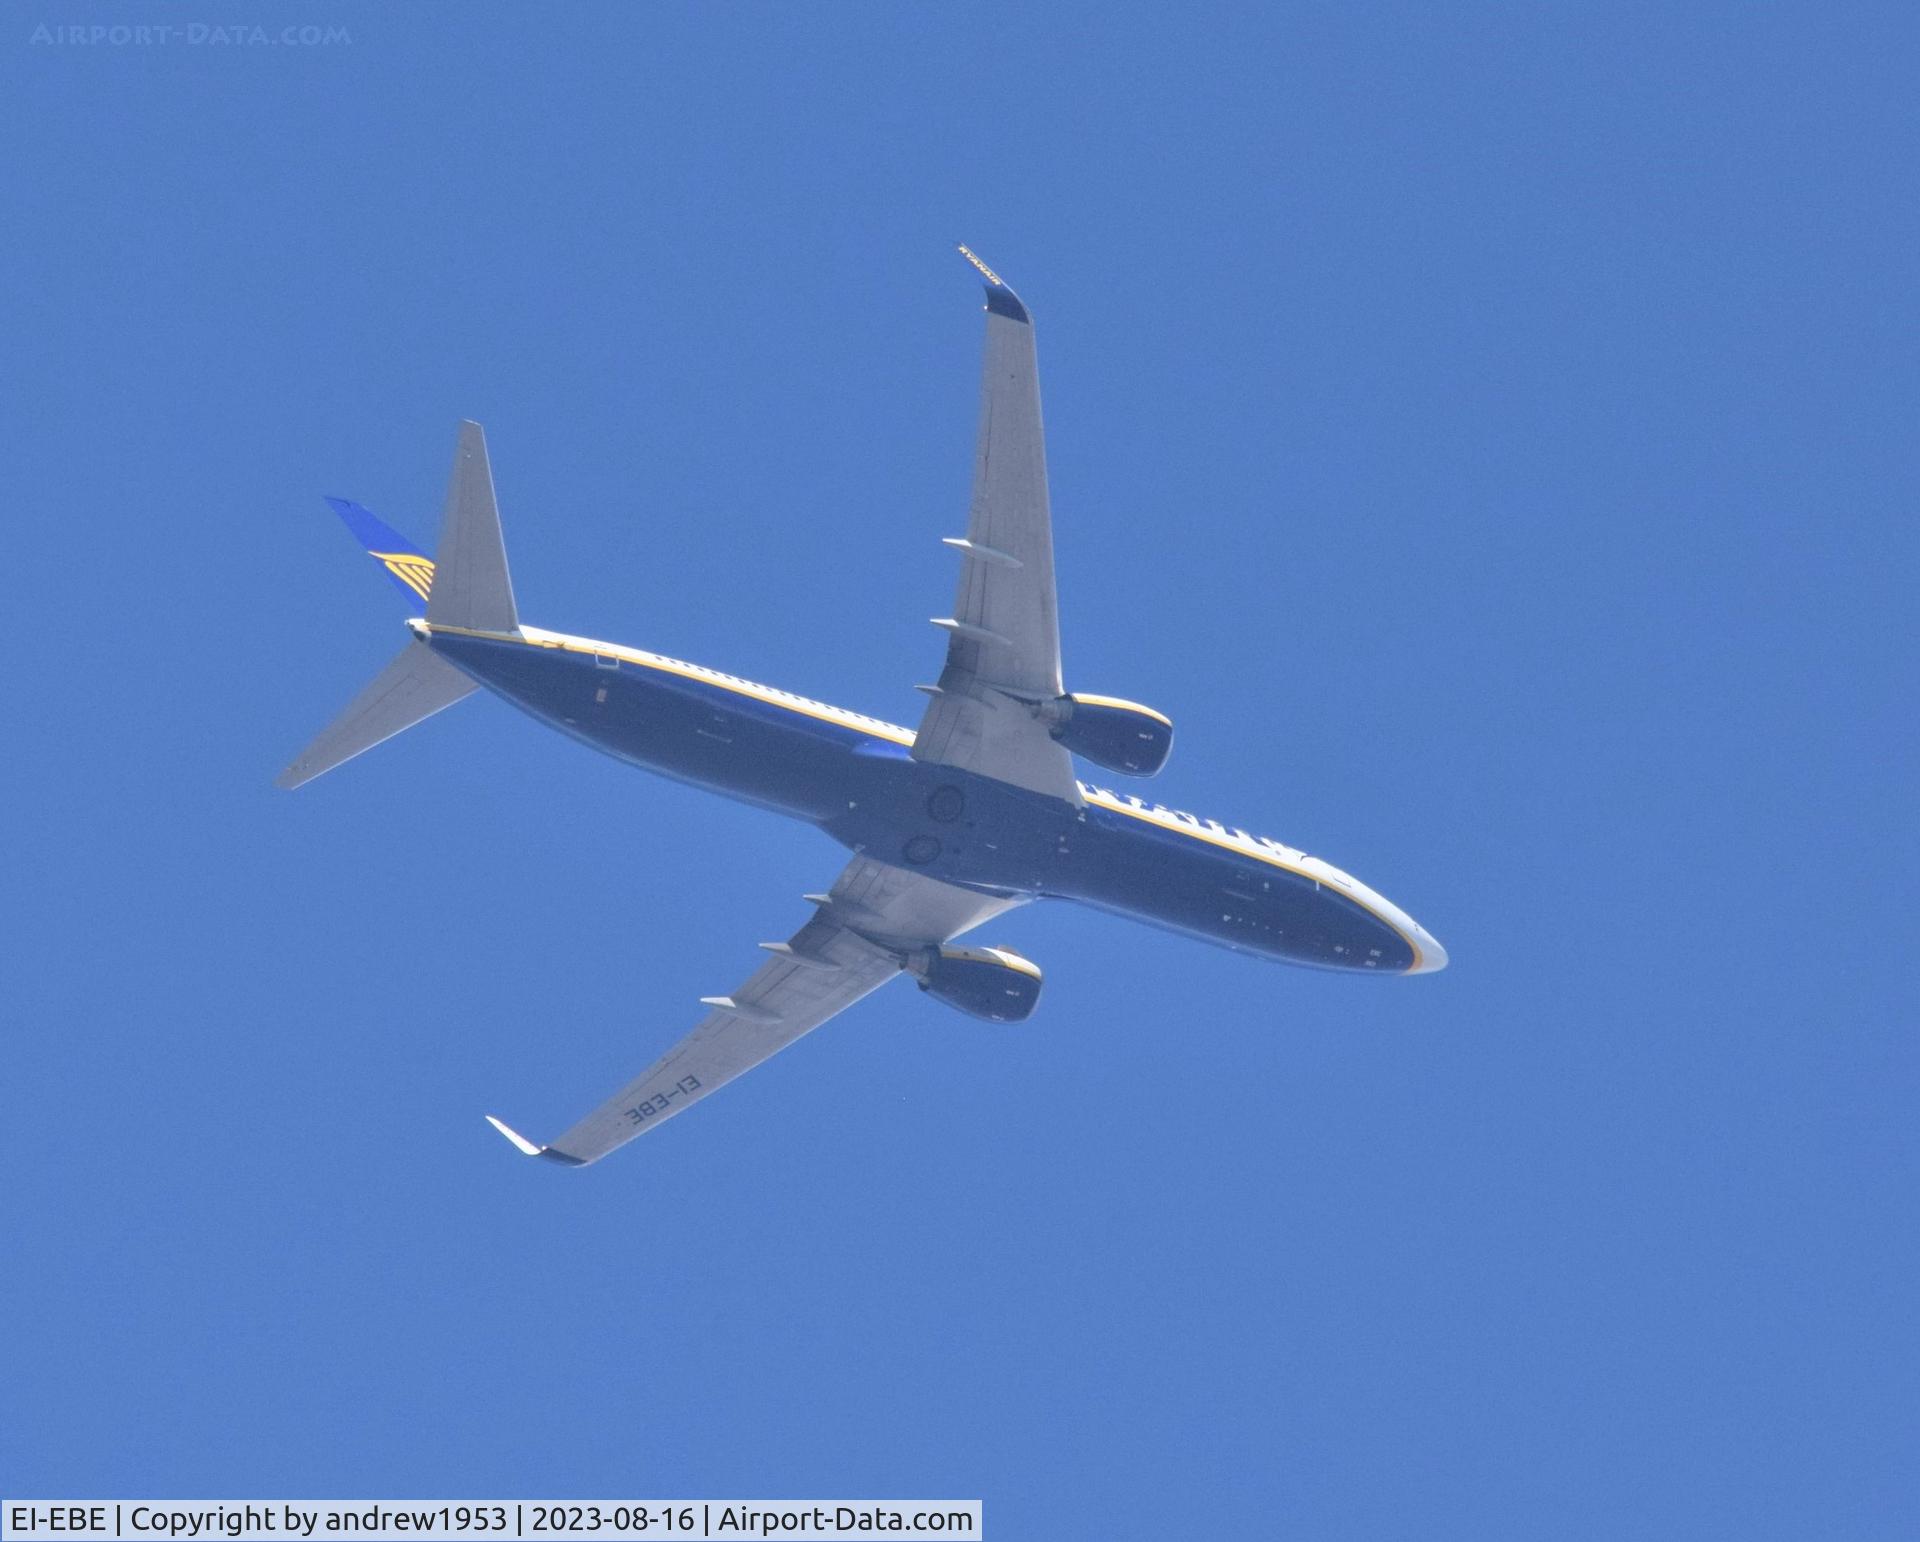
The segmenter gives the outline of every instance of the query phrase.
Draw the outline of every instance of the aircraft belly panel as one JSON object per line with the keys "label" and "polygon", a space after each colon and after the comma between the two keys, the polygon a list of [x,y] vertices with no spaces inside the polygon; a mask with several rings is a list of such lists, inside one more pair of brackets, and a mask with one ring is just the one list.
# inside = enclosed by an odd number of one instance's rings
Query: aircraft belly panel
{"label": "aircraft belly panel", "polygon": [[873,757],[864,776],[864,791],[822,825],[829,834],[863,855],[955,885],[994,892],[1036,895],[1047,892],[1056,880],[1061,845],[1077,829],[1076,810],[1059,799],[943,765],[903,759],[883,761]]}
{"label": "aircraft belly panel", "polygon": [[528,647],[517,643],[435,634],[435,648],[509,702],[569,736],[635,766],[744,801],[818,823],[844,802],[845,786],[857,762],[853,751],[868,735],[692,680],[635,667],[611,667],[593,654]]}

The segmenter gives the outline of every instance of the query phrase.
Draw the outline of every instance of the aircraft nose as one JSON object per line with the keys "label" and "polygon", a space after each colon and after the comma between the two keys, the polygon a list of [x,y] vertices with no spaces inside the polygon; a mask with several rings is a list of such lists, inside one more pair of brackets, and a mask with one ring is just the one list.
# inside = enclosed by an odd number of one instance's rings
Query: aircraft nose
{"label": "aircraft nose", "polygon": [[1415,933],[1418,949],[1418,961],[1407,972],[1411,974],[1433,973],[1445,969],[1449,962],[1449,955],[1437,938],[1416,924]]}

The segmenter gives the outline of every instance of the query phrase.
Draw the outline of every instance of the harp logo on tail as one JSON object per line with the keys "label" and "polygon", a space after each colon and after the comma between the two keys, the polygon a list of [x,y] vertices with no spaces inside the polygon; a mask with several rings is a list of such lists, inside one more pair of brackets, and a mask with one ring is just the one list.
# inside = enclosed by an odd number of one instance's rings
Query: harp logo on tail
{"label": "harp logo on tail", "polygon": [[429,600],[435,568],[435,562],[410,541],[361,505],[345,499],[327,498],[327,502],[345,523],[367,553],[386,570],[393,582],[409,600],[424,603]]}
{"label": "harp logo on tail", "polygon": [[434,563],[429,559],[414,553],[373,551],[369,554],[379,560],[393,577],[413,591],[424,602],[429,600],[434,572]]}

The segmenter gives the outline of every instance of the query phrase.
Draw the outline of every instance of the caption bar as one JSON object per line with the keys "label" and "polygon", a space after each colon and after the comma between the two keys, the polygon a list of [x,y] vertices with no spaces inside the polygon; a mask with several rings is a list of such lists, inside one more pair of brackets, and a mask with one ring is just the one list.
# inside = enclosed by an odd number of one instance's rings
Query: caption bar
{"label": "caption bar", "polygon": [[318,1539],[406,1542],[546,1542],[550,1539],[756,1539],[760,1542],[793,1542],[885,1536],[979,1539],[982,1535],[982,1501],[889,1500],[377,1501],[250,1500],[246,1501],[50,1501],[0,1500],[0,1542],[210,1542],[314,1542]]}

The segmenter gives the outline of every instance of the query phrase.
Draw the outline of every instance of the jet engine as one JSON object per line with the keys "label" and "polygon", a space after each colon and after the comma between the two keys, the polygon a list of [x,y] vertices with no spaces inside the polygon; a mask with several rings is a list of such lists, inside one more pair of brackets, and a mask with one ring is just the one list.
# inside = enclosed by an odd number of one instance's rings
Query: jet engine
{"label": "jet engine", "polygon": [[1107,769],[1145,777],[1156,775],[1166,764],[1172,748],[1173,725],[1167,717],[1141,704],[1099,695],[1069,694],[1043,704],[1039,711],[1052,737],[1071,751]]}
{"label": "jet engine", "polygon": [[1019,1022],[1032,1015],[1043,983],[1041,969],[1020,955],[1007,949],[945,946],[910,955],[905,966],[923,989],[945,1003],[975,1017],[994,1022]]}

